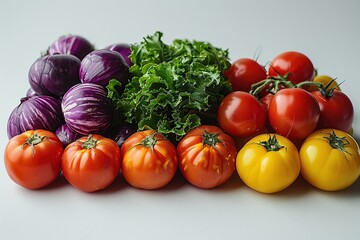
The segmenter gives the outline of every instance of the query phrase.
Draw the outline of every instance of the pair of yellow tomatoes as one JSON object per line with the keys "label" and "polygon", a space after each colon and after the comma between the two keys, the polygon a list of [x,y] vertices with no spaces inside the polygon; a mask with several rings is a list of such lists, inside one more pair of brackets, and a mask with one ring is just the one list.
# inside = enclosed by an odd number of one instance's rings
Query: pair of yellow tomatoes
{"label": "pair of yellow tomatoes", "polygon": [[334,191],[344,189],[353,184],[358,178],[360,174],[360,158],[358,145],[352,136],[347,133],[338,130],[328,129],[322,129],[313,133],[305,139],[301,146],[300,150],[287,138],[279,135],[269,134],[262,134],[253,138],[244,145],[237,155],[236,166],[239,175],[243,182],[251,188],[257,191],[265,193],[272,193],[281,191],[291,185],[297,178],[300,173],[308,183],[320,189],[328,191]]}

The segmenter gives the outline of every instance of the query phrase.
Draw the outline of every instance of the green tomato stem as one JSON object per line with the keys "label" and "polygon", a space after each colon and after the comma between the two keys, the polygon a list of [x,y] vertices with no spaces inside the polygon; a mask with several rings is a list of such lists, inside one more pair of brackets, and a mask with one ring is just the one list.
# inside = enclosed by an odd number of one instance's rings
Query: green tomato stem
{"label": "green tomato stem", "polygon": [[141,145],[145,146],[145,147],[153,149],[156,144],[158,140],[155,138],[156,132],[155,132],[152,134],[147,136],[141,141]]}
{"label": "green tomato stem", "polygon": [[28,145],[32,147],[34,147],[36,145],[41,143],[46,137],[47,136],[41,136],[36,133],[32,135],[28,138],[27,138],[25,143],[24,144],[24,145]]}
{"label": "green tomato stem", "polygon": [[328,140],[328,142],[332,148],[340,150],[341,152],[348,153],[345,147],[349,144],[349,142],[346,138],[346,136],[342,137],[337,136],[334,130],[332,130],[332,133],[328,136],[330,137],[325,136],[324,138]]}
{"label": "green tomato stem", "polygon": [[93,149],[95,148],[97,144],[97,140],[94,140],[91,134],[90,134],[87,139],[87,140],[82,143],[82,148],[87,149]]}
{"label": "green tomato stem", "polygon": [[34,156],[35,152],[35,147],[38,143],[39,144],[44,141],[47,137],[48,136],[41,136],[36,133],[34,134],[33,134],[28,138],[27,138],[25,142],[22,146],[22,147],[26,147],[24,146],[29,145],[32,149],[32,153]]}
{"label": "green tomato stem", "polygon": [[283,148],[284,148],[278,141],[276,137],[276,134],[272,135],[274,136],[269,135],[269,139],[266,141],[262,141],[259,143],[257,144],[259,145],[265,148],[266,148],[267,151],[278,151]]}
{"label": "green tomato stem", "polygon": [[222,142],[218,137],[219,133],[208,133],[206,130],[202,136],[203,138],[203,145],[207,145],[213,147],[215,147],[217,143],[221,143]]}

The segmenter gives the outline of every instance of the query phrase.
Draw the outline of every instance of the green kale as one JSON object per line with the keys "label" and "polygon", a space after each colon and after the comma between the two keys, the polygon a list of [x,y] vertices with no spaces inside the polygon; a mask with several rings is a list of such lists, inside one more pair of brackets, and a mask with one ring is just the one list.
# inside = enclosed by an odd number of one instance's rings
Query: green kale
{"label": "green kale", "polygon": [[139,130],[151,128],[171,138],[178,140],[191,129],[200,125],[209,120],[209,116],[216,117],[216,110],[224,96],[231,91],[231,86],[222,73],[230,66],[228,51],[217,48],[206,42],[182,40],[174,40],[172,45],[167,45],[161,40],[162,32],[157,32],[152,36],[145,37],[139,44],[132,44],[130,59],[135,64],[129,69],[132,76],[122,95],[112,93],[118,83],[114,80],[110,81],[108,88],[109,94],[117,108],[127,122],[136,123]]}

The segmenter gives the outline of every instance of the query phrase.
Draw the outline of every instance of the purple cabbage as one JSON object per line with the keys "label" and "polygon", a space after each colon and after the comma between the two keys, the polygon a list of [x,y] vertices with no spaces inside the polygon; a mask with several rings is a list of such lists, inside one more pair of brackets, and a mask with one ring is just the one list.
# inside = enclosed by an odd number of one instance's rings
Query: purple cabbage
{"label": "purple cabbage", "polygon": [[30,87],[26,93],[26,97],[30,97],[38,95],[40,94],[38,94],[31,88]]}
{"label": "purple cabbage", "polygon": [[113,44],[105,48],[106,49],[117,52],[122,55],[122,56],[129,67],[133,65],[130,59],[131,49],[129,44],[125,44],[119,43],[121,44]]}
{"label": "purple cabbage", "polygon": [[74,131],[82,135],[87,135],[92,133],[96,133],[100,134],[106,132],[112,123],[114,109],[111,100],[107,96],[107,91],[102,86],[91,83],[85,83],[81,84],[77,84],[71,88],[64,94],[61,105],[66,124]]}
{"label": "purple cabbage", "polygon": [[86,39],[80,36],[74,35],[65,35],[67,36],[62,36],[60,37],[54,42],[50,46],[48,50],[49,55],[60,54],[68,54],[73,55],[80,59],[81,60],[88,54],[94,50],[94,46]]}
{"label": "purple cabbage", "polygon": [[129,76],[129,67],[126,63],[122,56],[118,53],[110,50],[103,49],[101,50],[96,50],[87,55],[81,62],[79,72],[81,82],[86,83],[93,83],[98,84],[102,86],[106,87],[111,79],[116,79],[124,85],[128,82]]}
{"label": "purple cabbage", "polygon": [[113,140],[117,143],[119,147],[121,147],[124,141],[131,135],[136,132],[137,132],[137,128],[136,125],[127,123],[123,123],[119,124],[112,126],[109,130],[105,135],[105,136],[110,138]]}
{"label": "purple cabbage", "polygon": [[7,125],[7,133],[9,139],[24,132],[28,130],[32,130],[41,129],[48,130],[54,132],[58,127],[64,123],[64,121],[61,109],[61,104],[59,100],[49,96],[41,95],[43,96],[34,96],[27,98],[22,98],[20,103],[12,112],[9,117]]}
{"label": "purple cabbage", "polygon": [[55,132],[58,138],[59,138],[63,145],[63,147],[65,147],[69,144],[75,141],[81,137],[82,137],[82,135],[77,133],[70,128],[68,126],[65,122],[64,124],[59,127]]}
{"label": "purple cabbage", "polygon": [[78,74],[80,65],[80,60],[76,57],[71,55],[59,54],[54,55],[50,55],[44,56],[36,60],[32,65],[29,71],[28,77],[31,88],[39,95],[48,95],[57,97],[61,96],[71,87],[76,84],[80,83]]}

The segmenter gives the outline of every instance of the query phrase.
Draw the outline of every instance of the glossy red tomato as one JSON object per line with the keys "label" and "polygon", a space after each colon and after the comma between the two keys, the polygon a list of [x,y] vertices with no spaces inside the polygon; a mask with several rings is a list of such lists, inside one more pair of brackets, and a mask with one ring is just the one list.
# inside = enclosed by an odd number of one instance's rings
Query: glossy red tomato
{"label": "glossy red tomato", "polygon": [[5,166],[8,174],[13,181],[23,187],[29,189],[37,189],[42,188],[50,184],[59,176],[61,169],[61,158],[63,151],[62,143],[54,133],[44,130],[29,130],[10,139],[5,148],[4,157]]}
{"label": "glossy red tomato", "polygon": [[260,81],[266,79],[267,76],[265,68],[256,61],[252,59],[246,58],[241,58],[232,63],[229,69],[225,71],[225,75],[228,79],[232,85],[233,91],[244,91],[249,92],[251,88],[251,85]]}
{"label": "glossy red tomato", "polygon": [[270,104],[268,114],[270,124],[274,131],[279,134],[287,137],[293,140],[300,140],[305,138],[316,129],[320,115],[320,110],[318,102],[313,95],[304,89],[298,88],[289,88],[281,90],[275,94]]}
{"label": "glossy red tomato", "polygon": [[267,93],[265,96],[260,99],[261,102],[265,104],[267,110],[268,110],[271,102],[274,96],[275,95],[271,93]]}
{"label": "glossy red tomato", "polygon": [[305,81],[310,81],[314,78],[315,74],[315,70],[313,65],[310,59],[305,55],[299,52],[292,51],[288,51],[281,54],[275,57],[270,63],[268,75],[271,76],[277,76],[279,75],[284,76],[287,74],[289,74],[288,80],[295,84]]}
{"label": "glossy red tomato", "polygon": [[94,192],[108,187],[116,178],[119,174],[120,170],[121,158],[120,150],[116,142],[110,139],[96,134],[83,137],[74,142],[69,144],[65,149],[62,158],[62,167],[64,176],[71,185],[84,192]]}
{"label": "glossy red tomato", "polygon": [[264,126],[266,119],[266,106],[255,98],[254,96],[246,92],[240,91],[236,91],[229,94],[224,98],[219,107],[217,115],[219,124],[224,131],[233,136],[242,137],[246,137],[251,135],[257,132]]}
{"label": "glossy red tomato", "polygon": [[209,125],[202,125],[191,130],[182,138],[177,147],[177,151],[179,156],[179,164],[181,172],[185,179],[193,185],[202,188],[214,188],[226,182],[231,176],[235,170],[235,164],[237,152],[234,140],[230,136],[226,134],[218,127]]}
{"label": "glossy red tomato", "polygon": [[340,91],[334,90],[330,96],[323,96],[320,91],[315,91],[311,93],[317,100],[319,104],[320,108],[320,117],[318,125],[318,129],[325,128],[332,128],[340,130],[346,132],[348,132],[352,126],[353,122],[354,114],[354,109],[351,101],[348,96],[344,93]]}
{"label": "glossy red tomato", "polygon": [[144,189],[157,189],[163,187],[170,182],[176,173],[178,162],[177,154],[175,146],[167,139],[163,135],[158,133],[153,130],[145,130],[143,131],[137,132],[130,136],[122,145],[121,150],[123,156],[122,167],[122,172],[125,179],[128,183],[134,187]]}

